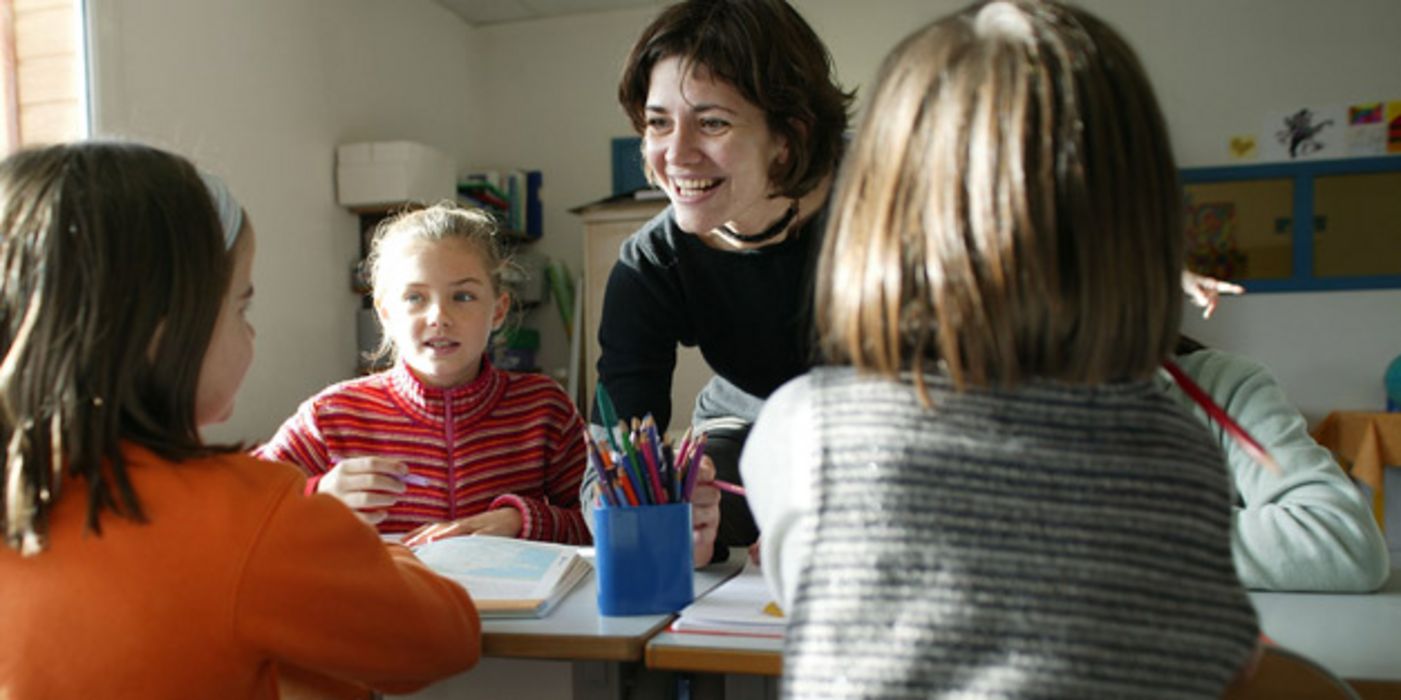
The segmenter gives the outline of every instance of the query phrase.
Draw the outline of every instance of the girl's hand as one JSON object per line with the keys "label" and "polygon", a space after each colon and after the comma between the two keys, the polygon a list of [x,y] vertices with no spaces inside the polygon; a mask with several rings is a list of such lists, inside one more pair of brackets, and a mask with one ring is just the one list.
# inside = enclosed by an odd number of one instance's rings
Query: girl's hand
{"label": "girl's hand", "polygon": [[397,502],[398,495],[403,493],[406,488],[402,480],[409,471],[401,462],[374,457],[361,457],[343,460],[321,478],[317,486],[317,492],[331,495],[353,509],[366,522],[373,525],[383,520],[387,515],[385,509]]}
{"label": "girl's hand", "polygon": [[519,511],[511,506],[487,511],[476,515],[452,521],[448,521],[421,526],[408,534],[401,542],[407,546],[413,547],[447,537],[474,534],[492,535],[507,537],[518,537],[522,527],[522,519]]}
{"label": "girl's hand", "polygon": [[693,566],[698,567],[708,565],[713,557],[716,537],[721,516],[720,509],[721,492],[712,485],[716,477],[716,471],[710,456],[703,456],[700,462],[700,467],[692,493],[693,553]]}
{"label": "girl's hand", "polygon": [[1196,305],[1203,308],[1203,318],[1209,318],[1216,307],[1220,294],[1238,295],[1244,293],[1245,289],[1239,285],[1199,275],[1184,269],[1182,275],[1182,285],[1185,292]]}

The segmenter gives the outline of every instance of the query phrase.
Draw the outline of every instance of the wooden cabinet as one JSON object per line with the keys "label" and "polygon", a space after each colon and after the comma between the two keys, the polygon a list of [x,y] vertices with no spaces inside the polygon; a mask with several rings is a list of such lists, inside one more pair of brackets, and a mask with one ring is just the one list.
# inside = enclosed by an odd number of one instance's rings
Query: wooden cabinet
{"label": "wooden cabinet", "polygon": [[[598,327],[607,280],[617,258],[621,243],[665,207],[666,200],[641,201],[625,200],[620,202],[606,202],[588,205],[576,210],[584,221],[583,314],[583,333],[584,395],[588,406],[592,408],[594,390],[597,380],[596,366],[599,354]],[[689,423],[696,396],[713,374],[697,349],[678,347],[677,366],[673,375],[671,432],[681,432]]]}

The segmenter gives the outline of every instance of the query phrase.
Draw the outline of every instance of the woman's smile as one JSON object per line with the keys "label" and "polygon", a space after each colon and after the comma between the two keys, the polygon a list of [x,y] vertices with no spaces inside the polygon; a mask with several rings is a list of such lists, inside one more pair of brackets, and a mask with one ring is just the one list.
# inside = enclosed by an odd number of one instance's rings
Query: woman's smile
{"label": "woman's smile", "polygon": [[671,199],[676,224],[687,233],[706,234],[726,224],[743,233],[758,232],[783,215],[789,201],[773,197],[774,187],[768,175],[774,164],[786,157],[786,143],[770,130],[764,113],[727,82],[713,79],[707,69],[699,68],[683,73],[680,59],[671,56],[654,66],[645,108],[644,161],[652,177]]}

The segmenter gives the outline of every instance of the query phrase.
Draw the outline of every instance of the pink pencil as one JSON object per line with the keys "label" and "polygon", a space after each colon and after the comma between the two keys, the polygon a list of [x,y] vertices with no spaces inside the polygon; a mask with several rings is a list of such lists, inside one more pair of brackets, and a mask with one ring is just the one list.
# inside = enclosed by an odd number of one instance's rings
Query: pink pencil
{"label": "pink pencil", "polygon": [[1170,359],[1164,359],[1163,366],[1179,386],[1193,401],[1203,408],[1212,419],[1241,444],[1243,450],[1260,464],[1276,475],[1282,475],[1280,466],[1258,441],[1237,423]]}
{"label": "pink pencil", "polygon": [[743,487],[732,483],[720,480],[715,480],[709,483],[720,491],[746,498],[746,492]]}

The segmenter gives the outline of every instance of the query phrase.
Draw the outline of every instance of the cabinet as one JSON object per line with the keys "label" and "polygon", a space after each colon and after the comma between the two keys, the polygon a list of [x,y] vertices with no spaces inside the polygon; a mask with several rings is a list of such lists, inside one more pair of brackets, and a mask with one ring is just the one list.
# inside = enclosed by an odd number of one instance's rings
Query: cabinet
{"label": "cabinet", "polygon": [[[584,224],[583,311],[583,345],[584,395],[587,407],[591,410],[597,378],[596,366],[599,355],[598,328],[607,280],[617,258],[621,243],[666,206],[666,200],[639,201],[628,199],[620,201],[608,201],[584,206],[573,211],[581,216]],[[682,431],[689,423],[696,396],[713,375],[697,348],[679,348],[672,386],[672,418],[670,428],[672,432]]]}
{"label": "cabinet", "polygon": [[1401,157],[1391,156],[1327,161],[1302,161],[1280,164],[1187,169],[1182,171],[1186,199],[1187,263],[1196,272],[1243,283],[1250,292],[1388,288],[1401,287],[1401,257],[1394,254],[1401,229]]}

